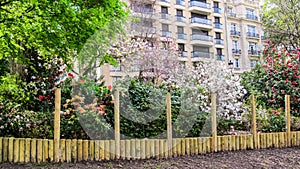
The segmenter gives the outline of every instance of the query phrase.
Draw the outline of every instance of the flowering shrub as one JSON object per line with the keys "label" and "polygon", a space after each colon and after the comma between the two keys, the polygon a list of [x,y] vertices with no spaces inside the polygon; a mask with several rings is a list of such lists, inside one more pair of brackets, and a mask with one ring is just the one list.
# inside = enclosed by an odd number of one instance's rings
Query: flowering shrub
{"label": "flowering shrub", "polygon": [[279,110],[283,111],[285,104],[285,95],[291,95],[291,114],[295,116],[300,116],[300,80],[299,63],[300,51],[299,49],[289,52],[283,48],[284,49],[277,49],[280,48],[269,41],[265,46],[264,52],[265,61],[262,65],[257,67],[249,72],[243,73],[242,83],[249,92],[257,97],[257,101],[259,105],[262,105],[266,108],[270,108],[274,110]]}

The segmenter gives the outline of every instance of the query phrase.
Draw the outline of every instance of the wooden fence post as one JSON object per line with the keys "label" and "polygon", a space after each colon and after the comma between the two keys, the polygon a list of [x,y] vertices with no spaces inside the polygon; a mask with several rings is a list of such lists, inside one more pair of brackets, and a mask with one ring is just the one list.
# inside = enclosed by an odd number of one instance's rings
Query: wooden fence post
{"label": "wooden fence post", "polygon": [[120,121],[119,116],[120,118],[119,111],[119,91],[115,91],[114,96],[114,119],[115,135],[115,151],[117,152],[113,152],[116,154],[116,158],[119,159],[120,157]]}
{"label": "wooden fence post", "polygon": [[290,121],[291,123],[290,116],[290,95],[285,95],[285,105],[286,121],[286,146],[289,147],[291,146],[291,126]]}
{"label": "wooden fence post", "polygon": [[54,124],[54,160],[55,162],[59,162],[60,158],[59,150],[60,138],[60,116],[61,98],[61,89],[59,88],[57,88],[55,92],[55,107]]}
{"label": "wooden fence post", "polygon": [[212,103],[211,107],[212,129],[212,147],[214,152],[217,152],[217,127],[216,112],[216,97],[217,97],[216,93],[212,93],[211,98],[211,103]]}
{"label": "wooden fence post", "polygon": [[169,93],[168,92],[166,97],[167,109],[167,131],[168,147],[168,152],[170,153],[168,153],[171,158],[172,154],[172,126],[171,111],[171,94]]}
{"label": "wooden fence post", "polygon": [[256,118],[256,107],[255,98],[253,94],[252,93],[250,100],[251,98],[251,103],[252,119],[252,133],[253,137],[254,149],[257,149],[258,148],[257,144],[258,146],[257,141],[258,141],[257,138]]}

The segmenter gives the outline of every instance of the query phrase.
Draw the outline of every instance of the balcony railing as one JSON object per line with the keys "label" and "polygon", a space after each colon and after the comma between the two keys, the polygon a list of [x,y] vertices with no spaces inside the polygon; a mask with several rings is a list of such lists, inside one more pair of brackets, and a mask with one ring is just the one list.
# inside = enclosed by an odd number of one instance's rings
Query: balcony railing
{"label": "balcony railing", "polygon": [[183,33],[177,33],[178,39],[182,39],[186,40],[187,39],[187,35]]}
{"label": "balcony railing", "polygon": [[247,35],[248,37],[259,38],[259,34],[258,34],[254,32],[247,32]]}
{"label": "balcony railing", "polygon": [[222,24],[217,22],[213,23],[215,24],[215,28],[222,29]]}
{"label": "balcony railing", "polygon": [[211,58],[212,54],[212,53],[207,52],[193,51],[192,52],[192,57],[200,57],[207,58]]}
{"label": "balcony railing", "polygon": [[213,37],[211,36],[199,34],[191,34],[191,40],[197,40],[208,41],[212,42],[213,41]]}
{"label": "balcony railing", "polygon": [[152,8],[150,8],[142,7],[134,6],[130,9],[134,12],[139,13],[150,14],[152,14],[156,11]]}
{"label": "balcony railing", "polygon": [[231,12],[227,14],[230,16],[231,17],[236,17],[236,13]]}
{"label": "balcony railing", "polygon": [[230,31],[231,35],[236,36],[240,36],[241,35],[239,31],[233,30]]}
{"label": "balcony railing", "polygon": [[185,5],[185,1],[183,0],[176,0],[176,5],[180,5],[184,6]]}
{"label": "balcony railing", "polygon": [[215,8],[214,6],[214,13],[218,13],[221,14],[222,13],[222,9],[220,8]]}
{"label": "balcony railing", "polygon": [[198,18],[199,17],[194,17],[192,18],[191,19],[191,23],[197,23],[211,25],[212,23],[210,19]]}
{"label": "balcony railing", "polygon": [[260,55],[260,51],[254,50],[248,50],[248,54],[253,55]]}
{"label": "balcony railing", "polygon": [[225,56],[221,54],[217,54],[216,57],[217,55],[217,60],[225,61]]}
{"label": "balcony railing", "polygon": [[187,51],[179,51],[179,57],[187,57]]}
{"label": "balcony railing", "polygon": [[169,19],[171,15],[166,13],[161,13],[161,19]]}
{"label": "balcony railing", "polygon": [[258,17],[252,14],[246,14],[246,19],[254,20],[258,21]]}
{"label": "balcony railing", "polygon": [[224,40],[222,39],[217,39],[216,37],[215,42],[216,44],[220,44],[223,45],[224,44]]}
{"label": "balcony railing", "polygon": [[201,2],[197,1],[191,1],[190,3],[190,7],[194,7],[193,6],[204,8],[209,9],[211,8],[211,5],[208,3]]}
{"label": "balcony railing", "polygon": [[170,0],[160,0],[161,2],[170,3]]}
{"label": "balcony railing", "polygon": [[232,53],[235,54],[241,54],[241,50],[239,49],[232,49]]}
{"label": "balcony railing", "polygon": [[176,20],[179,22],[183,22],[186,23],[186,18],[183,16],[176,16]]}
{"label": "balcony railing", "polygon": [[162,37],[172,37],[172,32],[164,30],[162,30]]}

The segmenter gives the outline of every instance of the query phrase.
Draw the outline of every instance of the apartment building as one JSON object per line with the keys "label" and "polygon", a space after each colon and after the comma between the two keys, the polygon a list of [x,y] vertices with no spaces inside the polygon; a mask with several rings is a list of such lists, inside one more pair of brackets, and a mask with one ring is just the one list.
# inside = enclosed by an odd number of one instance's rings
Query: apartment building
{"label": "apartment building", "polygon": [[[140,19],[140,23],[132,26],[132,29],[135,30],[137,36],[152,38],[160,38],[163,44],[164,37],[175,38],[178,50],[180,52],[178,60],[187,65],[192,65],[202,60],[224,62],[236,73],[241,73],[250,69],[259,63],[263,32],[259,14],[259,0],[127,0],[129,6],[132,11],[132,16]],[[102,72],[111,75],[105,79],[112,82],[122,76],[122,67],[112,67],[106,66]]]}

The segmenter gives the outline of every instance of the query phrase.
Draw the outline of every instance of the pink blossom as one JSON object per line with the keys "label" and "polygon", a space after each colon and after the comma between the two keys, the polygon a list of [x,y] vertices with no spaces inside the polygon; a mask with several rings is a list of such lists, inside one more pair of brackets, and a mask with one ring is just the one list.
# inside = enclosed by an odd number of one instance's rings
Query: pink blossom
{"label": "pink blossom", "polygon": [[274,92],[275,89],[273,85],[272,89]]}
{"label": "pink blossom", "polygon": [[289,81],[287,77],[286,82],[287,84]]}
{"label": "pink blossom", "polygon": [[294,80],[294,82],[292,82],[292,85],[296,85],[297,84]]}
{"label": "pink blossom", "polygon": [[270,39],[266,39],[268,40],[265,42],[270,43],[271,42]]}
{"label": "pink blossom", "polygon": [[275,101],[271,99],[270,102],[271,103],[273,103]]}

